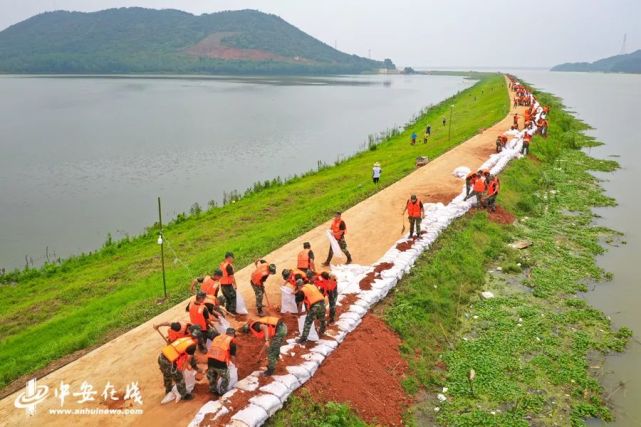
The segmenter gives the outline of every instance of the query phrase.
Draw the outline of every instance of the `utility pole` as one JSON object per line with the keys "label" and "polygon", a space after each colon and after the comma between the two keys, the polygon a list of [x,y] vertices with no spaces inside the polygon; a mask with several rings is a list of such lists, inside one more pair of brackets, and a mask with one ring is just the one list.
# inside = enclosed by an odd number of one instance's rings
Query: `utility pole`
{"label": "utility pole", "polygon": [[160,228],[159,234],[158,241],[157,241],[160,246],[161,250],[161,254],[162,276],[163,280],[164,298],[167,299],[166,278],[165,272],[164,253],[164,243],[162,227],[161,201],[159,196],[158,198],[158,204],[159,226],[159,230]]}
{"label": "utility pole", "polygon": [[450,108],[449,126],[448,131],[448,145],[450,142],[451,133],[452,119],[452,113],[454,106],[455,105],[451,105]]}

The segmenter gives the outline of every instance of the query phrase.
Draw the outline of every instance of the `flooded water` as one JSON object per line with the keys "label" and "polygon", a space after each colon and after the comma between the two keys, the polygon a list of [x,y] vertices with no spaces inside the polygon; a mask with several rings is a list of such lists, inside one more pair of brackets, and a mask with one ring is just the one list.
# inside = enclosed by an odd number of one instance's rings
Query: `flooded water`
{"label": "flooded water", "polygon": [[205,208],[209,200],[220,201],[224,191],[243,190],[255,182],[279,176],[283,178],[315,168],[319,160],[329,164],[364,147],[368,135],[404,124],[423,107],[439,102],[474,83],[459,77],[433,76],[384,76],[380,75],[325,78],[242,79],[224,78],[86,78],[0,77],[0,269],[25,266],[25,254],[37,264],[44,262],[46,253],[62,257],[99,248],[111,232],[115,238],[140,232],[157,219],[156,197],[162,197],[164,214],[169,217],[188,210],[195,201]]}
{"label": "flooded water", "polygon": [[610,424],[594,422],[590,425],[641,426],[641,323],[641,289],[637,267],[641,267],[641,199],[639,195],[639,174],[641,162],[641,142],[638,129],[641,117],[638,103],[641,98],[641,75],[533,72],[518,72],[519,77],[544,90],[560,96],[568,107],[595,129],[588,132],[606,144],[590,150],[593,156],[601,158],[612,158],[620,163],[621,169],[614,173],[598,174],[608,195],[616,198],[619,205],[614,208],[596,209],[596,213],[601,216],[598,223],[625,233],[624,240],[627,244],[608,248],[608,252],[599,258],[599,264],[606,270],[614,273],[614,280],[596,286],[587,296],[590,303],[602,310],[611,317],[616,327],[627,326],[633,329],[634,337],[625,353],[609,356],[606,361],[602,381],[607,395],[611,394],[617,421]]}

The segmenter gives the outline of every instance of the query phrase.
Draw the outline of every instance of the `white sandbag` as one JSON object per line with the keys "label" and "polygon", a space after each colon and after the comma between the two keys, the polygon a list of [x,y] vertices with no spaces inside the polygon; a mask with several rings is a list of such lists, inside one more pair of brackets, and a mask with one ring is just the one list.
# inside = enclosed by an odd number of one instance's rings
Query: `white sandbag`
{"label": "white sandbag", "polygon": [[354,312],[349,312],[349,311],[344,313],[339,316],[339,320],[346,319],[358,320],[359,319],[363,316],[359,314]]}
{"label": "white sandbag", "polygon": [[460,166],[456,168],[455,168],[453,172],[453,175],[461,179],[464,179],[471,171],[471,169],[465,166]]}
{"label": "white sandbag", "polygon": [[310,377],[314,375],[320,364],[321,363],[314,359],[305,362],[300,365],[301,366],[308,370]]}
{"label": "white sandbag", "polygon": [[[364,315],[367,311],[367,310],[362,307],[355,304],[353,304],[348,308],[348,312],[352,312],[357,314],[360,316]],[[373,287],[376,282],[381,283],[381,281],[380,280],[375,280],[372,284]]]}
{"label": "white sandbag", "polygon": [[316,353],[323,356],[324,357],[330,354],[333,350],[333,349],[325,345],[318,345],[311,349],[311,353]]}
{"label": "white sandbag", "polygon": [[[258,376],[260,375],[260,371],[254,371],[254,372],[236,383],[235,386],[238,389],[249,392],[253,391],[257,389],[259,385],[259,380]],[[231,377],[230,382],[231,384]]]}
{"label": "white sandbag", "polygon": [[341,319],[336,322],[336,326],[341,330],[347,332],[351,332],[357,325],[355,321],[350,319]]}
{"label": "white sandbag", "polygon": [[296,366],[287,366],[286,368],[287,372],[295,376],[301,384],[305,382],[309,379],[311,375],[310,373],[306,368],[299,365],[294,365]]}
{"label": "white sandbag", "polygon": [[333,338],[337,344],[343,342],[344,338],[345,338],[346,334],[344,331],[338,330],[330,330],[325,334],[329,337]]}
{"label": "white sandbag", "polygon": [[333,235],[330,230],[326,230],[326,234],[334,254],[334,256],[338,256],[345,257],[345,256],[340,247],[337,241]]}
{"label": "white sandbag", "polygon": [[295,295],[292,289],[288,286],[281,286],[281,309],[280,311],[282,314],[289,313],[297,314],[298,312],[297,305],[295,299]]}
{"label": "white sandbag", "polygon": [[269,393],[277,397],[282,402],[288,397],[291,392],[289,388],[282,383],[277,381],[274,381],[260,388],[259,390],[266,393]]}
{"label": "white sandbag", "polygon": [[284,345],[280,347],[280,354],[283,355],[287,354],[288,353],[293,350],[293,348],[296,346],[295,339],[293,343]]}
{"label": "white sandbag", "polygon": [[189,427],[199,427],[205,416],[212,417],[215,419],[224,415],[230,411],[226,408],[225,408],[220,400],[215,401],[210,401],[201,407],[189,424]]}
{"label": "white sandbag", "polygon": [[176,386],[174,384],[174,387],[170,392],[165,395],[161,401],[161,405],[163,405],[173,401],[175,401],[178,396],[177,390],[175,391]]}
{"label": "white sandbag", "polygon": [[253,404],[249,404],[248,406],[239,411],[231,417],[232,421],[236,420],[241,422],[245,424],[249,427],[253,427],[260,426],[267,420],[268,416],[267,412],[261,407]]}
{"label": "white sandbag", "polygon": [[272,376],[275,382],[278,382],[284,385],[290,392],[298,388],[302,384],[296,376],[290,373],[285,375],[276,375]]}
{"label": "white sandbag", "polygon": [[[302,355],[302,358],[307,361],[311,361],[317,363],[315,364],[319,365],[324,361],[325,357],[325,356],[312,350],[310,353],[305,353],[307,354]],[[326,348],[328,347],[324,346],[322,346]]]}
{"label": "white sandbag", "polygon": [[241,293],[237,290],[236,293],[236,312],[239,314],[248,314],[248,313],[244,299]]}
{"label": "white sandbag", "polygon": [[[318,341],[319,337],[317,332],[316,329],[315,321],[314,321],[311,326],[310,331],[307,338],[308,341]],[[303,316],[298,317],[299,334],[302,335],[302,333],[304,328],[304,324],[307,317],[307,315]]]}
{"label": "white sandbag", "polygon": [[231,327],[231,325],[227,319],[221,316],[218,320],[218,321],[214,322],[214,327],[219,334],[225,334],[227,329],[227,328]]}
{"label": "white sandbag", "polygon": [[281,400],[277,397],[271,394],[260,394],[249,399],[249,402],[264,409],[270,417],[278,410],[282,408],[282,404]]}
{"label": "white sandbag", "polygon": [[336,348],[338,347],[338,342],[332,339],[320,339],[317,344],[320,345],[324,345],[335,349]]}

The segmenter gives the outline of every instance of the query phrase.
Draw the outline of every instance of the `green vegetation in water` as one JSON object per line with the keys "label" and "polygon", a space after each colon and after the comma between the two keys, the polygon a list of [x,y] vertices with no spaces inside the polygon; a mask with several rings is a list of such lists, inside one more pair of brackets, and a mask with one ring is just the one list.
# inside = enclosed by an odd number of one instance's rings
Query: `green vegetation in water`
{"label": "green vegetation in water", "polygon": [[[227,250],[235,252],[237,268],[241,268],[330,218],[333,211],[345,209],[372,195],[376,190],[370,179],[372,163],[380,161],[384,170],[381,186],[387,186],[413,171],[415,156],[424,155],[434,158],[503,118],[510,108],[503,76],[494,75],[479,81],[476,85],[433,107],[400,133],[353,157],[284,183],[279,180],[264,182],[233,203],[189,215],[180,215],[163,230],[166,242],[168,300],[163,301],[159,249],[156,243],[158,227],[150,227],[144,235],[119,241],[109,240],[103,249],[95,253],[77,257],[36,269],[0,276],[0,361],[0,388],[22,375],[31,373],[72,352],[102,343],[119,333],[140,324],[185,299],[193,276],[214,270]],[[414,131],[420,134],[427,124],[432,124],[432,137],[427,145],[409,146],[409,136]],[[450,140],[446,128],[439,125],[443,116],[449,116],[450,105],[454,105]]]}
{"label": "green vegetation in water", "polygon": [[[583,425],[586,418],[612,419],[596,376],[604,353],[623,350],[632,332],[626,327],[614,332],[609,319],[576,295],[586,290],[586,282],[608,279],[608,275],[597,266],[595,256],[603,252],[599,239],[615,232],[593,225],[592,207],[614,205],[614,200],[606,197],[590,171],[613,171],[617,166],[616,162],[591,158],[579,149],[597,144],[582,133],[587,127],[564,110],[558,99],[544,93],[536,93],[541,103],[551,106],[549,138],[534,138],[531,157],[512,162],[501,175],[502,189],[498,204],[521,218],[512,226],[491,222],[485,212],[471,213],[448,229],[430,250],[421,257],[411,274],[401,282],[383,308],[385,318],[403,339],[401,350],[410,363],[409,375],[402,381],[409,394],[426,389],[429,397],[421,399],[406,415],[407,425],[437,424],[462,426]],[[519,251],[507,245],[518,239],[533,243],[529,248]],[[481,290],[490,290],[496,297],[486,300],[478,298]],[[447,398],[442,402],[435,397],[440,393]]]}

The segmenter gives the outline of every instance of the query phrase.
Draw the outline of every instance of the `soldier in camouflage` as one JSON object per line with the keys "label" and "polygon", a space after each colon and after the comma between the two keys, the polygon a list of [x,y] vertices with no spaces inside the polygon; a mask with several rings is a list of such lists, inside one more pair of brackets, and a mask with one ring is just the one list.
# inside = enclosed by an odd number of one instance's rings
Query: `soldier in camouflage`
{"label": "soldier in camouflage", "polygon": [[[159,355],[158,360],[159,367],[163,376],[163,381],[166,393],[170,393],[175,382],[177,390],[181,397],[181,400],[190,400],[194,397],[187,391],[183,373],[189,364],[192,369],[198,370],[196,361],[193,356],[196,350],[197,342],[200,337],[200,331],[191,333],[193,340],[186,349],[176,352],[181,354],[173,361],[170,361],[164,353],[164,351]],[[179,339],[168,345],[167,347],[180,347]]]}
{"label": "soldier in camouflage", "polygon": [[297,288],[296,297],[296,302],[299,307],[299,313],[301,313],[301,306],[303,302],[307,310],[307,314],[302,333],[297,342],[300,344],[305,344],[314,320],[318,319],[320,324],[318,335],[321,336],[324,334],[326,327],[326,322],[325,318],[326,310],[324,297],[318,289],[317,287],[311,284],[304,284],[302,280],[298,280],[296,283]]}
{"label": "soldier in camouflage", "polygon": [[268,362],[267,369],[262,375],[269,376],[274,373],[275,367],[280,355],[280,348],[283,344],[287,335],[288,330],[286,325],[282,319],[274,316],[269,316],[250,321],[241,327],[241,332],[250,333],[255,337],[259,339],[264,339],[267,350],[267,358]]}

